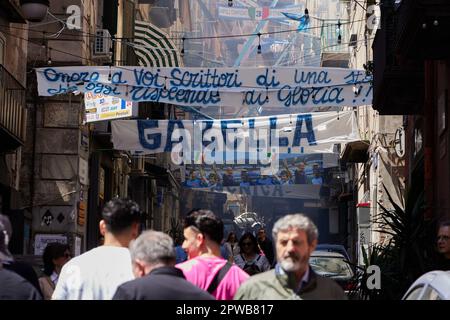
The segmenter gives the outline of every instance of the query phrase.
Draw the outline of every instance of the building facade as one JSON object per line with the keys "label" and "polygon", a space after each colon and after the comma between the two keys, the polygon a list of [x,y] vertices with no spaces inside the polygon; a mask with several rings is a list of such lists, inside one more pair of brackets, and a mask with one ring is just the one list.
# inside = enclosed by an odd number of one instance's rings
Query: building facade
{"label": "building facade", "polygon": [[28,33],[26,21],[22,15],[19,6],[19,1],[11,1],[0,2],[0,212],[9,216],[15,230],[10,250],[14,253],[22,252],[23,248],[29,241],[28,233],[30,229],[30,224],[24,226],[24,217],[22,213],[22,206],[20,192],[21,178],[20,171],[26,138],[27,111],[25,96],[27,71],[25,62],[27,55],[27,44]]}
{"label": "building facade", "polygon": [[[379,232],[381,225],[380,215],[384,209],[392,210],[395,204],[403,209],[405,205],[404,193],[405,189],[405,134],[403,116],[399,115],[382,115],[370,105],[352,107],[357,117],[361,140],[353,143],[347,144],[343,150],[341,161],[348,171],[349,182],[354,193],[350,205],[353,211],[349,217],[349,229],[353,235],[350,245],[356,262],[361,265],[363,264],[362,247],[366,250],[375,244],[386,244],[388,240],[385,234]],[[350,40],[348,44],[350,48],[350,60],[349,67],[353,69],[366,70],[367,75],[373,75],[373,62],[375,53],[371,49],[377,30],[384,27],[377,22],[379,18],[379,5],[374,1],[367,1],[362,3],[350,2]],[[358,87],[354,86],[355,96],[358,95]]]}

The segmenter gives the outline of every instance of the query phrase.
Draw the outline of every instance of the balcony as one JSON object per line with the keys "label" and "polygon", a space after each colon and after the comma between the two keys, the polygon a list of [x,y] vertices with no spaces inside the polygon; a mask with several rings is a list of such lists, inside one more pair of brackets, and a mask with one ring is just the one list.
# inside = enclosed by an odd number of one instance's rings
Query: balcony
{"label": "balcony", "polygon": [[[349,32],[349,20],[323,20],[321,28],[321,37],[322,59],[322,66],[327,67],[340,67],[347,68],[350,57],[349,41],[350,37]],[[342,24],[338,27],[339,22]],[[339,33],[341,37],[339,41]]]}
{"label": "balcony", "polygon": [[424,65],[423,61],[408,57],[403,52],[398,52],[399,44],[399,16],[393,0],[386,0],[381,7],[381,28],[378,29],[373,43],[374,61],[374,90],[373,107],[383,115],[394,115],[415,114],[419,113],[423,105],[424,97]]}
{"label": "balcony", "polygon": [[395,14],[396,24],[395,51],[410,59],[443,59],[450,57],[450,1],[446,0],[411,0],[407,1],[403,0],[396,10]]}
{"label": "balcony", "polygon": [[5,68],[2,64],[0,64],[0,142],[0,152],[9,152],[14,150],[24,144],[26,129],[25,89]]}

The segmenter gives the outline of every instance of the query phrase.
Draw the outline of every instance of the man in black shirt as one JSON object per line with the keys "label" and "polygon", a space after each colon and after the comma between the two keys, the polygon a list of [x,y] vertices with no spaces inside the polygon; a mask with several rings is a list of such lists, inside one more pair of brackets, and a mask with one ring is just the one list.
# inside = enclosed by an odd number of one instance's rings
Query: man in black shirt
{"label": "man in black shirt", "polygon": [[0,268],[0,300],[42,300],[42,296],[40,294],[29,282],[17,274],[1,267]]}
{"label": "man in black shirt", "polygon": [[133,272],[137,279],[125,283],[119,286],[112,300],[214,300],[214,297],[205,291],[192,284],[186,280],[181,270],[174,267],[176,258],[173,241],[169,236],[161,232],[153,231],[146,231],[139,236],[130,246],[130,252],[133,263]]}
{"label": "man in black shirt", "polygon": [[222,177],[223,185],[224,186],[235,186],[236,184],[235,180],[234,179],[233,170],[231,167],[227,167],[225,172]]}
{"label": "man in black shirt", "polygon": [[307,177],[305,171],[305,164],[304,162],[300,162],[297,167],[297,169],[294,174],[295,178],[294,180],[295,184],[307,184]]}
{"label": "man in black shirt", "polygon": [[266,257],[269,261],[270,265],[272,266],[274,262],[274,253],[273,244],[272,242],[267,236],[264,228],[260,228],[258,231],[257,236],[258,244],[260,248],[263,252]]}

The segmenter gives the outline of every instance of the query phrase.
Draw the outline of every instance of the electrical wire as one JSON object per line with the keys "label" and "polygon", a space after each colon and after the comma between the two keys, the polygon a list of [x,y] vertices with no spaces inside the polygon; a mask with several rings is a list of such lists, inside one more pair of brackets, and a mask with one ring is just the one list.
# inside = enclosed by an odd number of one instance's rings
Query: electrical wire
{"label": "electrical wire", "polygon": [[[343,42],[340,44],[334,44],[322,47],[321,46],[321,51],[335,47],[347,45],[351,43],[360,43],[366,41],[366,39],[361,39],[351,42]],[[168,49],[160,47],[149,47],[149,49],[155,48],[155,50],[159,50],[176,51],[176,49]],[[305,58],[317,56],[317,54],[309,54],[305,55],[303,55],[299,58]],[[132,43],[130,43],[124,42],[125,45],[128,45],[132,47],[136,47],[136,45]],[[338,56],[343,53],[326,53],[332,56],[333,57],[332,55]],[[374,37],[372,38],[367,38],[367,41],[374,39]],[[144,48],[148,48],[146,47],[138,44],[137,46],[141,46]],[[185,50],[185,54],[190,51],[191,50]],[[321,56],[317,58],[320,59],[321,62],[322,60]],[[325,61],[329,60],[333,60],[331,58],[330,59],[326,59]],[[323,52],[320,53],[323,54]]]}
{"label": "electrical wire", "polygon": [[[57,52],[65,54],[72,56],[89,61],[93,62],[97,61],[81,56],[72,53],[57,49],[53,47],[48,46],[48,48]],[[6,32],[3,32],[11,36],[37,45],[41,45],[29,39],[24,38],[17,35]],[[346,42],[348,43],[344,43],[333,45],[331,45],[324,47],[324,49],[347,44],[350,42]],[[131,69],[127,69],[127,66],[114,66],[114,68],[123,69],[128,71],[132,71]],[[169,77],[168,80],[173,80],[175,79]],[[359,41],[363,41],[366,39],[362,39],[360,40],[356,40]],[[336,86],[340,86],[339,84],[337,85],[333,85]],[[344,85],[350,85],[348,84],[341,84]],[[255,88],[253,87],[248,87],[251,88]],[[353,85],[353,83],[350,84]],[[300,67],[302,66],[297,66]]]}
{"label": "electrical wire", "polygon": [[[184,40],[199,40],[212,39],[233,38],[258,36],[258,33],[243,33],[245,34],[223,35],[211,36],[189,37],[184,37]],[[260,36],[275,34],[289,33],[294,32],[298,32],[297,28],[295,29],[291,29],[275,31],[259,32]],[[64,34],[65,35],[71,36],[88,35],[93,37],[100,38],[96,34],[75,30],[78,31],[76,34],[70,33]],[[49,33],[45,31],[31,30],[28,28],[24,28],[6,25],[0,25],[2,27],[23,30],[27,30],[30,32],[36,32]],[[182,41],[183,37],[176,36],[178,37],[154,37],[154,39],[159,40],[167,39],[172,40],[178,40]],[[134,40],[134,37],[112,37],[115,39]],[[319,29],[324,26],[317,26],[313,27],[305,28],[304,31],[308,30]],[[350,21],[341,23],[343,25],[350,24]],[[361,19],[354,22],[364,21],[367,19]],[[106,35],[101,38],[108,38]]]}
{"label": "electrical wire", "polygon": [[[358,1],[356,0],[352,0],[365,11],[367,11],[367,8],[364,6]],[[364,4],[366,4],[366,1],[364,1]]]}
{"label": "electrical wire", "polygon": [[[96,63],[96,61],[92,59],[91,59],[81,56],[68,52],[48,46],[47,47],[53,51],[55,51],[64,54],[78,58],[86,60],[91,62]],[[34,44],[42,47],[42,43],[37,43],[39,42],[33,41],[36,39],[28,39],[2,30],[1,32],[15,38]]]}
{"label": "electrical wire", "polygon": [[[91,59],[61,50],[48,46],[48,49],[82,59],[96,63],[96,61]],[[360,82],[354,83],[336,84],[328,86],[310,87],[312,89],[320,89],[330,87],[345,86],[366,83],[370,81],[364,82]],[[37,43],[32,41],[31,39],[27,39],[14,34],[2,31],[10,36],[38,45],[41,45]],[[263,87],[258,87],[242,86],[242,88],[249,89],[261,89],[266,90],[265,86]],[[125,66],[114,66],[114,68],[119,69],[127,70],[128,71],[133,71]],[[293,86],[288,91],[294,90],[302,86]],[[345,44],[345,43],[335,45],[331,45],[323,48],[332,47]],[[276,91],[280,89],[271,89],[268,91]],[[168,80],[174,80],[174,78],[167,77]],[[135,87],[147,87],[145,86],[132,86]],[[123,85],[124,88],[130,85]],[[366,41],[364,39],[357,41]],[[38,70],[35,71],[39,72]],[[209,83],[204,83],[207,84]]]}

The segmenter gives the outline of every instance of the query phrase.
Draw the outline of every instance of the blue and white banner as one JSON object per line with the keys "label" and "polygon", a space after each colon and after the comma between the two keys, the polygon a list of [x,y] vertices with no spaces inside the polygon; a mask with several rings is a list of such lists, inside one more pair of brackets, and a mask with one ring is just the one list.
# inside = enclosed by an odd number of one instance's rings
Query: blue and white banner
{"label": "blue and white banner", "polygon": [[100,67],[82,66],[78,67],[49,67],[37,69],[38,89],[40,96],[49,96],[77,91],[109,95],[136,102],[145,101],[161,102],[184,106],[198,107],[221,106],[227,107],[232,106],[295,107],[347,106],[367,105],[372,103],[372,92],[371,77],[366,75],[365,71],[339,68],[312,68],[308,67],[298,68],[287,67],[267,68],[180,68],[176,67],[158,68],[124,66],[116,67]]}
{"label": "blue and white banner", "polygon": [[263,20],[282,20],[287,19],[283,13],[287,13],[298,14],[303,12],[303,6],[291,6],[283,8],[257,7],[250,6],[248,7],[231,6],[233,7],[218,5],[218,17],[225,19],[254,20],[258,21]]}
{"label": "blue and white banner", "polygon": [[[185,163],[228,164],[245,162],[256,163],[260,160],[264,164],[262,157],[269,157],[280,154],[332,153],[334,145],[359,140],[356,117],[352,111],[344,112],[322,112],[251,118],[220,120],[116,120],[111,123],[112,129],[112,139],[115,149],[120,150],[132,151],[138,154],[170,152],[176,157],[171,159],[176,163]],[[246,159],[246,155],[250,155],[250,159]],[[179,155],[182,159],[176,160]],[[268,163],[275,159],[269,159]]]}

